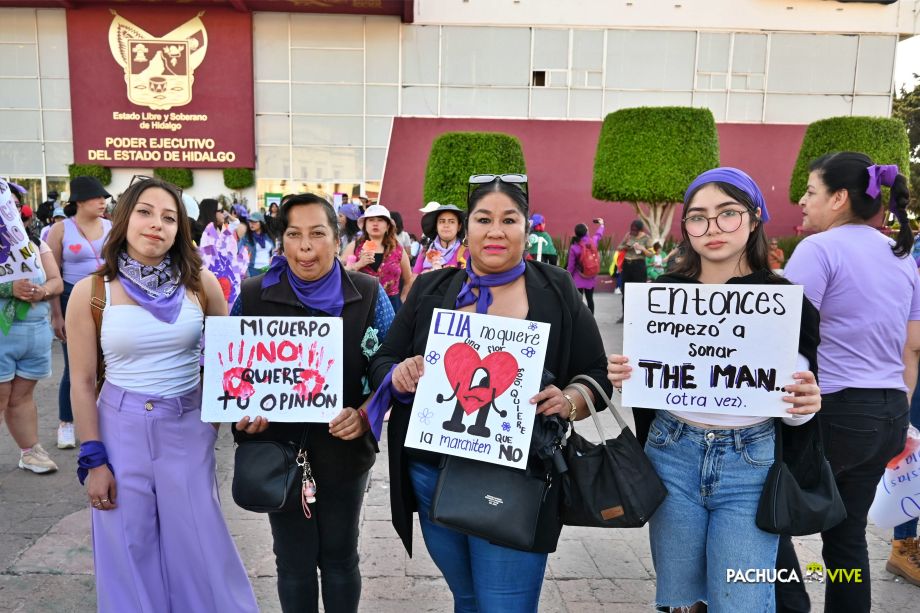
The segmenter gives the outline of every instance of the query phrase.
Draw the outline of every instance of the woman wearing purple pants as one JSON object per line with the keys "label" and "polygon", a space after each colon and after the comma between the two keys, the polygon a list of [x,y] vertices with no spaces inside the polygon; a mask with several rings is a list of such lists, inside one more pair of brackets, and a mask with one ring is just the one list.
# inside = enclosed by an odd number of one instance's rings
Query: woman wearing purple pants
{"label": "woman wearing purple pants", "polygon": [[[71,397],[81,444],[78,473],[92,506],[93,543],[98,607],[99,612],[249,612],[258,610],[248,578],[223,518],[217,494],[214,451],[216,428],[201,421],[199,354],[205,303],[208,315],[227,315],[226,301],[215,277],[202,267],[192,243],[189,222],[177,187],[157,179],[143,178],[127,187],[116,206],[112,231],[102,251],[104,263],[98,274],[104,278],[105,305],[91,306],[96,273],[75,284],[66,317],[71,369]],[[100,340],[107,378],[97,401],[95,396],[97,337],[92,308],[103,307]]]}

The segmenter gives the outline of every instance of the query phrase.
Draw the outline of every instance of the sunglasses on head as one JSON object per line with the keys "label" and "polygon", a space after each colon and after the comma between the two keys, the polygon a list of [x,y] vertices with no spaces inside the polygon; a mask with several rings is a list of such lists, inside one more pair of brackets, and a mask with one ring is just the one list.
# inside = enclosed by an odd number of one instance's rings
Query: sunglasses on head
{"label": "sunglasses on head", "polygon": [[477,174],[471,175],[468,181],[468,186],[467,201],[472,191],[478,186],[491,183],[497,180],[505,183],[514,185],[520,189],[526,194],[527,192],[528,178],[526,174],[512,173],[514,174]]}
{"label": "sunglasses on head", "polygon": [[[142,182],[155,179],[155,177],[145,175],[141,175],[133,175],[128,187],[130,187],[136,183]],[[184,190],[180,187],[170,183],[178,192],[181,199]]]}

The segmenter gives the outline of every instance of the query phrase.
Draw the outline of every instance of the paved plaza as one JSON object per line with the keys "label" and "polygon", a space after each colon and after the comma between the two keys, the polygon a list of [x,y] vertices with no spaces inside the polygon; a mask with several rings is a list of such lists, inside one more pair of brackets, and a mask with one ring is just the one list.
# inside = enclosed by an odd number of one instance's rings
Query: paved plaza
{"label": "paved plaza", "polygon": [[[39,384],[36,395],[40,416],[41,441],[62,470],[42,477],[17,469],[18,451],[5,429],[0,436],[0,612],[87,612],[95,610],[95,601],[88,507],[74,473],[77,450],[59,451],[54,446],[57,408],[57,384],[62,363],[60,345],[55,343],[55,377]],[[654,595],[655,577],[645,529],[619,530],[564,528],[557,552],[550,556],[541,601],[541,611],[582,613],[650,611]],[[384,442],[375,466],[363,510],[360,551],[364,581],[361,610],[376,613],[450,612],[453,608],[449,590],[425,550],[418,528],[415,532],[414,557],[409,559],[390,524],[386,446]],[[275,591],[275,572],[269,525],[265,516],[240,510],[233,504],[229,491],[234,443],[224,427],[217,441],[218,474],[225,515],[247,569],[263,612],[280,612]],[[868,538],[872,562],[874,611],[885,612],[916,610],[920,597],[920,589],[893,578],[883,569],[889,552],[890,532],[872,527]],[[596,298],[598,318],[608,352],[620,349],[623,329],[614,323],[620,312],[620,297],[601,293]],[[821,560],[819,537],[795,538],[801,564]],[[817,612],[823,608],[823,587],[816,583],[807,585]],[[590,435],[593,426],[586,421],[578,430]],[[605,415],[604,423],[613,433],[612,419]]]}

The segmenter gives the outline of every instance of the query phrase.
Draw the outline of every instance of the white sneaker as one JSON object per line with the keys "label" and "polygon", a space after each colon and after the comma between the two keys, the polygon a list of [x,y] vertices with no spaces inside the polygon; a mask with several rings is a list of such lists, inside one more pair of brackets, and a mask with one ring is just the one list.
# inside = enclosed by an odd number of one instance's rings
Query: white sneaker
{"label": "white sneaker", "polygon": [[71,449],[76,447],[75,434],[73,423],[62,423],[59,427],[57,433],[57,447],[60,449]]}
{"label": "white sneaker", "polygon": [[614,291],[615,294],[621,294],[622,292],[620,288],[618,286]]}
{"label": "white sneaker", "polygon": [[40,444],[35,444],[28,452],[22,453],[18,465],[20,469],[29,470],[35,473],[45,473],[57,471],[58,467],[50,458],[46,451],[42,448]]}

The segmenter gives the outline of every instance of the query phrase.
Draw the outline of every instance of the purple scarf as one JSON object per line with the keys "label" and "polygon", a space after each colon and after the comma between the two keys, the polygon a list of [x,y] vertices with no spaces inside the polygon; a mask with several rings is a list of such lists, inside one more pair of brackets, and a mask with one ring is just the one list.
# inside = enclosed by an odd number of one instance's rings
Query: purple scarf
{"label": "purple scarf", "polygon": [[285,257],[277,254],[272,260],[268,270],[263,277],[261,287],[265,289],[280,282],[282,274],[286,274],[289,283],[295,295],[303,305],[315,310],[337,317],[341,316],[344,306],[344,298],[342,292],[342,280],[341,265],[337,258],[333,258],[333,265],[331,270],[320,279],[313,281],[305,281],[296,276],[291,270]]}
{"label": "purple scarf", "polygon": [[396,390],[392,385],[392,375],[398,364],[394,364],[390,369],[376,391],[373,395],[366,409],[371,430],[377,441],[379,441],[382,434],[382,426],[386,412],[390,409],[393,398],[401,403],[411,405],[414,400],[414,393],[403,393]]}
{"label": "purple scarf", "polygon": [[259,248],[265,248],[267,237],[264,232],[258,232],[250,231],[251,236],[252,236],[254,241],[259,244]]}
{"label": "purple scarf", "polygon": [[171,324],[178,319],[185,293],[184,286],[179,285],[179,278],[174,276],[175,272],[171,265],[171,259],[168,254],[157,266],[146,266],[130,257],[126,252],[121,252],[118,258],[119,278],[126,293],[130,298],[160,321]]}
{"label": "purple scarf", "polygon": [[[455,239],[446,247],[441,246],[440,239],[436,237],[431,243],[428,248],[428,251],[434,250],[440,253],[442,266],[446,265],[450,262],[451,258],[455,258],[457,252],[461,246],[461,242],[459,239]],[[433,267],[431,262],[426,256],[423,261],[422,270],[429,270]]]}
{"label": "purple scarf", "polygon": [[[472,266],[466,267],[466,272],[469,277],[458,295],[455,306],[460,308],[476,302],[476,312],[480,314],[487,314],[488,307],[492,304],[493,299],[489,288],[508,284],[524,274],[526,267],[526,263],[522,260],[516,266],[505,272],[478,276],[473,270]],[[478,290],[478,297],[473,292],[474,288]]]}

